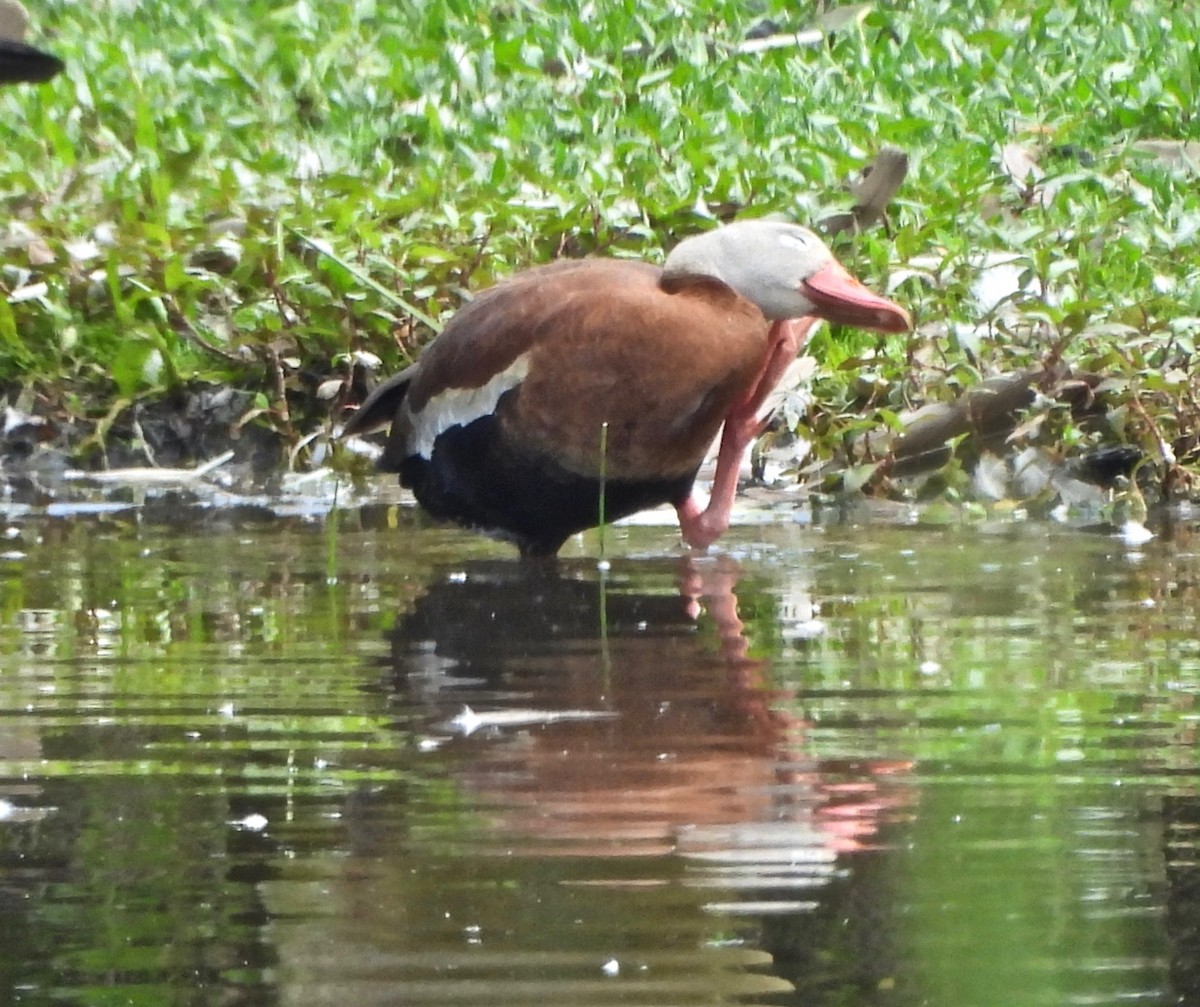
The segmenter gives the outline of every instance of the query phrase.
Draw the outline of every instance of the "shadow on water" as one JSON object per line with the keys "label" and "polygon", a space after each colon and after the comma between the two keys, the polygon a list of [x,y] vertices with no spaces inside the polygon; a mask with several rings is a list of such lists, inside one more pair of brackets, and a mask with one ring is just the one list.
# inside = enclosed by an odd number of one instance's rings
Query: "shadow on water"
{"label": "shadow on water", "polygon": [[617,558],[606,574],[583,560],[530,568],[446,531],[396,525],[394,512],[364,509],[346,520],[333,553],[319,523],[260,515],[155,524],[108,518],[13,522],[0,561],[0,988],[11,1003],[414,1004],[947,1004],[1004,1003],[1200,1003],[1200,880],[1196,695],[1200,695],[1200,555],[1186,536],[1133,553],[1113,541],[1044,529],[766,528],[731,538],[729,555],[691,560],[668,556],[647,530],[629,532],[628,551],[648,541],[647,558]]}

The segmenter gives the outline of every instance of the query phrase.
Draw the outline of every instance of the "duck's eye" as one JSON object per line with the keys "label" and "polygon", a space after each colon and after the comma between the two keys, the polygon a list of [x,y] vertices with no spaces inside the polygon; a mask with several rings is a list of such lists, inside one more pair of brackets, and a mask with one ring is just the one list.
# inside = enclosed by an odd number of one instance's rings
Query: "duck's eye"
{"label": "duck's eye", "polygon": [[784,233],[779,236],[779,241],[782,245],[799,250],[805,250],[809,248],[810,243],[807,237],[801,233]]}

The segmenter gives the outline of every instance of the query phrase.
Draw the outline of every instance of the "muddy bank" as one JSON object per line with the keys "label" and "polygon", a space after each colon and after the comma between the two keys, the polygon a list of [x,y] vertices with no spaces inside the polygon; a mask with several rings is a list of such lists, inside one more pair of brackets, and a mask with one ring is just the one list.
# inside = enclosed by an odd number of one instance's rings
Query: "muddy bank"
{"label": "muddy bank", "polygon": [[[809,499],[835,508],[862,497],[903,505],[942,502],[1031,507],[1040,516],[1061,508],[1107,517],[1116,509],[1143,516],[1147,508],[1191,499],[1191,486],[1173,475],[1178,469],[1119,439],[1102,378],[1057,365],[997,377],[968,388],[956,401],[929,404],[901,418],[899,429],[881,427],[846,440],[827,455],[820,443],[781,426],[758,445],[742,476],[747,508],[753,511],[793,509]],[[256,391],[199,383],[113,409],[102,421],[85,421],[37,401],[5,405],[0,440],[0,485],[12,501],[112,498],[121,488],[185,490],[193,498],[201,485],[249,497],[291,492],[308,478],[320,499],[339,479],[369,494],[395,495],[393,477],[369,477],[378,439],[339,441],[335,434],[350,407],[364,396],[371,381],[363,366],[351,373],[327,378],[288,396],[286,421],[262,407],[263,397]],[[1057,439],[1064,419],[1091,434],[1089,445],[1071,450]]]}
{"label": "muddy bank", "polygon": [[[225,469],[245,485],[266,486],[295,465],[298,436],[256,421],[258,396],[251,391],[204,384],[180,389],[163,397],[140,399],[100,420],[85,420],[34,402],[32,412],[15,405],[5,405],[0,440],[0,483],[39,480],[54,483],[71,471],[98,472],[125,468],[180,469],[203,465],[220,456],[231,455]],[[303,439],[311,445],[330,425],[312,419],[313,431]]]}

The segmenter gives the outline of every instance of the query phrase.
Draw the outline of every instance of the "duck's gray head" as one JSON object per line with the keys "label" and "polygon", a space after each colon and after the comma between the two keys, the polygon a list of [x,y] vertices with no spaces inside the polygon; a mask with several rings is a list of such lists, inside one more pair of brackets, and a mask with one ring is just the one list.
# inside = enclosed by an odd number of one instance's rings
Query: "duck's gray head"
{"label": "duck's gray head", "polygon": [[908,331],[912,320],[901,306],[868,290],[841,266],[823,241],[811,231],[794,223],[775,220],[751,220],[737,222],[683,240],[668,256],[664,267],[664,279],[709,278],[719,280],[757,306],[768,320],[775,321],[812,316],[847,325],[889,332]]}

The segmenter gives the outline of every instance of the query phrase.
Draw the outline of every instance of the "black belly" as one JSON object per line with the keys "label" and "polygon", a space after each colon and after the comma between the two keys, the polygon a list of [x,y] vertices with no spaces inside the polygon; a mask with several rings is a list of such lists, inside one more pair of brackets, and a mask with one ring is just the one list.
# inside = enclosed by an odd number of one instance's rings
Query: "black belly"
{"label": "black belly", "polygon": [[[451,427],[436,438],[430,460],[412,455],[399,464],[400,483],[413,491],[419,503],[435,518],[450,520],[515,542],[524,556],[555,555],[569,536],[599,524],[600,480],[571,473],[548,456],[529,453],[503,436],[498,419],[491,413],[464,426]],[[612,521],[663,503],[680,504],[688,497],[695,479],[695,471],[683,477],[661,480],[607,480],[605,490],[605,519]]]}

